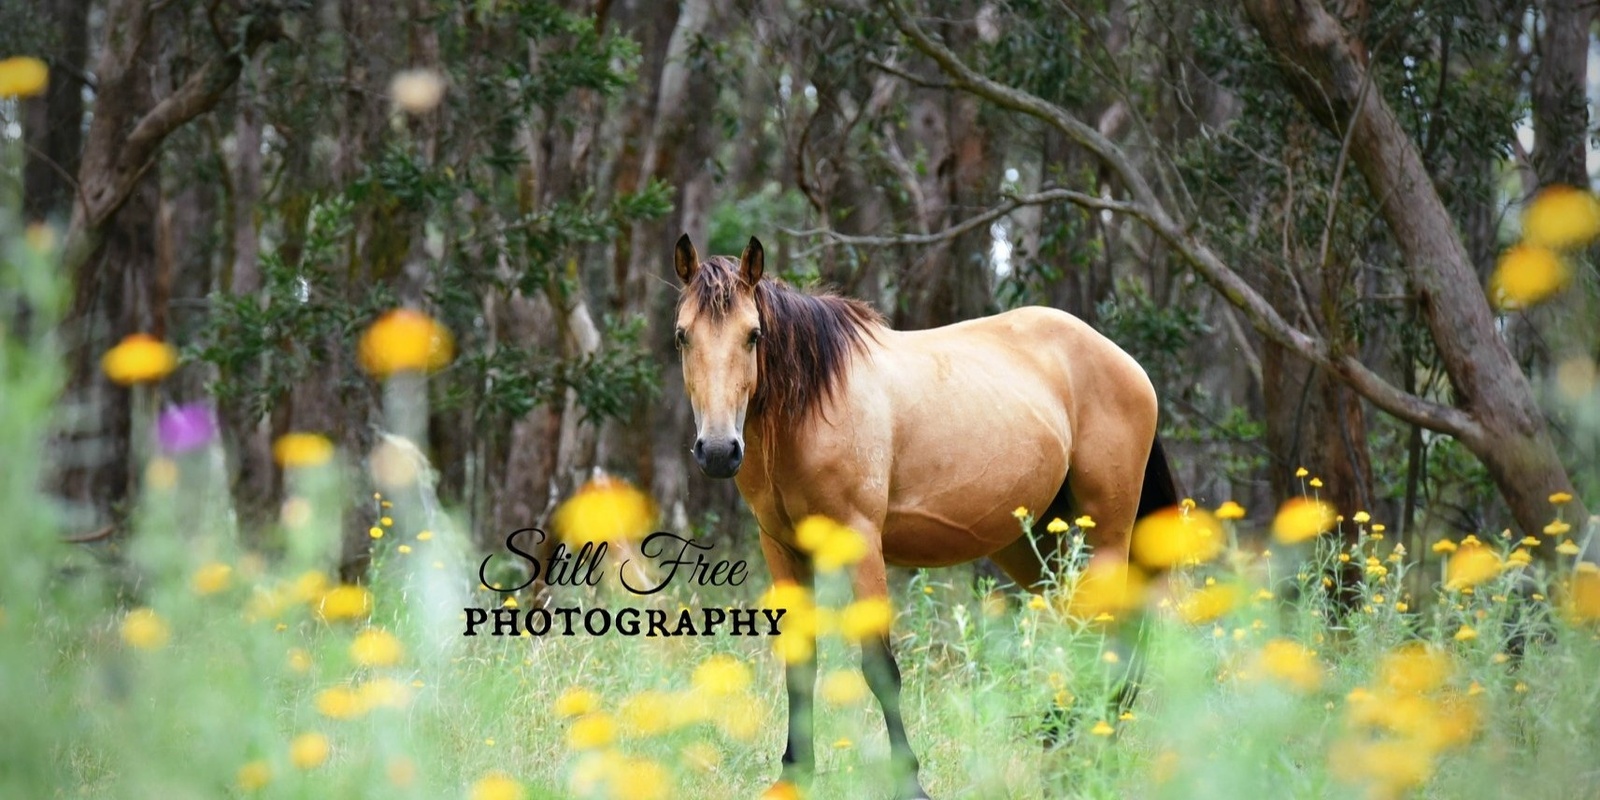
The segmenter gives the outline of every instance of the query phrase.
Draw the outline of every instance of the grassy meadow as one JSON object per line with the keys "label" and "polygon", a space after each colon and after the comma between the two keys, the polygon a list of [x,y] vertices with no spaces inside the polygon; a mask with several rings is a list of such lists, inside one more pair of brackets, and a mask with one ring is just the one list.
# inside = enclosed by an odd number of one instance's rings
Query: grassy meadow
{"label": "grassy meadow", "polygon": [[[361,340],[363,363],[387,381],[386,414],[399,430],[371,454],[338,453],[314,434],[279,441],[288,499],[270,530],[237,531],[217,477],[222,451],[201,420],[156,414],[150,391],[166,353],[145,341],[106,360],[130,379],[137,424],[153,428],[126,545],[68,543],[41,484],[62,370],[61,343],[42,321],[60,311],[66,295],[50,274],[50,232],[5,236],[8,291],[34,309],[36,324],[8,335],[0,352],[0,503],[8,512],[8,553],[0,567],[0,797],[191,798],[756,798],[776,778],[784,733],[783,658],[796,656],[793,637],[462,636],[463,610],[508,602],[479,584],[466,524],[432,498],[426,466],[398,434],[419,437],[424,369],[440,356],[425,317],[387,318]],[[1554,520],[1543,536],[1515,540],[1492,530],[1409,554],[1386,538],[1382,520],[1320,505],[1314,465],[1307,465],[1302,499],[1283,509],[1183,508],[1145,530],[1144,561],[1175,566],[1145,581],[1076,568],[1044,599],[974,581],[968,569],[896,574],[893,636],[906,684],[906,714],[930,792],[941,798],[1593,797],[1600,794],[1599,574],[1566,556],[1594,527],[1587,520]],[[873,632],[882,621],[847,597],[848,531],[828,530],[830,567],[813,596],[785,589],[786,627],[819,630],[818,778],[798,793],[817,798],[887,797],[883,719],[858,675],[850,636]],[[557,592],[556,605],[678,609],[762,604],[767,587],[751,529],[747,539],[718,549],[715,557],[747,559],[755,576],[741,587],[693,589],[682,581],[649,598],[625,593],[615,582]],[[588,489],[563,512],[591,531],[639,529],[647,502],[618,483]],[[362,585],[341,585],[333,572],[342,517],[350,508],[370,519],[374,561]],[[1132,711],[1118,717],[1108,700],[1134,659],[1144,659],[1143,691]],[[1040,724],[1053,707],[1074,721],[1060,747],[1041,747]],[[1092,519],[1051,525],[1070,550]],[[356,469],[368,469],[381,494],[350,489]]]}

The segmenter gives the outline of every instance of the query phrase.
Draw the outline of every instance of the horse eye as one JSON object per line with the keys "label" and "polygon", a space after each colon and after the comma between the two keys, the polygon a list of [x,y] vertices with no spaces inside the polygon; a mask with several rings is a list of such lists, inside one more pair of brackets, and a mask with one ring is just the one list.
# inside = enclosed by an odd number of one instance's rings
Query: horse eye
{"label": "horse eye", "polygon": [[748,347],[754,347],[759,341],[762,335],[760,329],[752,329],[748,337],[747,344]]}
{"label": "horse eye", "polygon": [[686,346],[688,342],[687,333],[682,329],[680,328],[675,331],[675,346],[680,350]]}

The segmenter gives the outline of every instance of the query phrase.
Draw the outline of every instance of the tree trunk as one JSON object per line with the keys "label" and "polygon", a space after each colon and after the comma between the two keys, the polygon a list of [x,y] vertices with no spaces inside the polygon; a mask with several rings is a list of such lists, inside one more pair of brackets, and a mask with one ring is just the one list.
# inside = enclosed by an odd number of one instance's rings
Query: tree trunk
{"label": "tree trunk", "polygon": [[1539,62],[1533,76],[1532,93],[1533,124],[1536,137],[1532,159],[1539,185],[1563,184],[1588,189],[1589,179],[1585,156],[1588,134],[1586,83],[1590,38],[1589,34],[1594,4],[1583,0],[1540,0],[1541,28],[1538,43]]}
{"label": "tree trunk", "polygon": [[70,214],[81,145],[84,106],[82,77],[86,72],[88,57],[88,0],[56,0],[46,13],[53,35],[46,34],[47,39],[58,43],[50,62],[51,71],[48,89],[42,98],[23,101],[23,117],[28,155],[24,170],[22,199],[24,216],[31,221],[66,217]]}

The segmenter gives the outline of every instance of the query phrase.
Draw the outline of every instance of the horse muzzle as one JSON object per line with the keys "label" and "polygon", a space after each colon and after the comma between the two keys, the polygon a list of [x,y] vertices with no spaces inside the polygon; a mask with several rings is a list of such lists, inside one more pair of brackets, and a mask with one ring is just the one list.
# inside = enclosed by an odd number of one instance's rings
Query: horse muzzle
{"label": "horse muzzle", "polygon": [[744,454],[742,444],[737,438],[702,438],[697,439],[692,449],[695,460],[705,475],[712,478],[725,479],[734,477],[740,468]]}

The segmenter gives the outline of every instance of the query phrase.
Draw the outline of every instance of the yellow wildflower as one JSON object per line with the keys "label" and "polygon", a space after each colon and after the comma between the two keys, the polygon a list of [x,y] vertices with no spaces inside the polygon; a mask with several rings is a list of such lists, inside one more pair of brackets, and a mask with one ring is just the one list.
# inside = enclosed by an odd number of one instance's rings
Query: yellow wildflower
{"label": "yellow wildflower", "polygon": [[200,567],[191,578],[191,588],[198,595],[204,596],[221,592],[229,586],[233,569],[229,564],[213,562]]}
{"label": "yellow wildflower", "polygon": [[1295,477],[1300,478],[1304,478],[1309,475],[1309,471],[1303,466],[1297,468],[1295,472]]}
{"label": "yellow wildflower", "polygon": [[1593,569],[1591,564],[1582,564],[1571,576],[1564,589],[1564,605],[1571,614],[1580,620],[1589,621],[1600,619],[1600,570]]}
{"label": "yellow wildflower", "polygon": [[370,592],[363,587],[352,585],[340,585],[324,593],[316,605],[317,616],[326,621],[348,620],[367,617],[371,613],[373,600]]}
{"label": "yellow wildflower", "polygon": [[523,800],[525,793],[521,784],[512,778],[502,773],[492,773],[476,781],[471,788],[470,795],[470,800]]}
{"label": "yellow wildflower", "polygon": [[1449,539],[1443,539],[1433,544],[1431,548],[1434,553],[1452,553],[1457,551],[1458,547],[1455,542]]}
{"label": "yellow wildflower", "polygon": [[630,735],[643,736],[653,736],[666,731],[672,727],[674,712],[674,699],[662,691],[646,690],[625,698],[619,709],[619,716]]}
{"label": "yellow wildflower", "polygon": [[147,334],[135,333],[125,337],[102,357],[102,369],[112,381],[121,385],[129,385],[155,382],[165,377],[176,369],[178,363],[177,352],[173,347]]}
{"label": "yellow wildflower", "polygon": [[816,568],[823,572],[831,572],[855,563],[867,554],[867,541],[856,531],[823,516],[814,515],[803,519],[796,528],[796,542],[801,548],[812,555]]}
{"label": "yellow wildflower", "polygon": [[1298,543],[1314,538],[1333,527],[1336,514],[1331,506],[1322,501],[1304,498],[1291,498],[1282,505],[1274,519],[1273,528],[1274,537],[1279,541],[1285,543]]}
{"label": "yellow wildflower", "polygon": [[1480,545],[1462,547],[1454,553],[1448,563],[1446,588],[1456,590],[1475,586],[1498,575],[1502,566],[1499,556],[1488,548]]}
{"label": "yellow wildflower", "polygon": [[359,361],[367,372],[379,378],[385,378],[397,372],[408,371],[433,372],[447,365],[453,356],[453,340],[448,330],[424,313],[409,309],[396,309],[385,314],[372,324],[362,336],[359,345]]}
{"label": "yellow wildflower", "polygon": [[42,94],[48,86],[49,71],[45,63],[37,58],[25,56],[17,56],[0,60],[0,99],[33,97]]}
{"label": "yellow wildflower", "polygon": [[1558,519],[1551,522],[1542,530],[1548,535],[1553,535],[1557,536],[1564,535],[1570,532],[1571,528],[1570,524]]}
{"label": "yellow wildflower", "polygon": [[260,790],[270,783],[272,775],[269,765],[264,760],[253,760],[240,767],[235,776],[235,784],[242,792],[252,792]]}
{"label": "yellow wildflower", "polygon": [[575,686],[566,689],[557,699],[554,706],[554,712],[560,717],[575,717],[588,714],[598,709],[599,703],[599,697],[594,692]]}
{"label": "yellow wildflower", "polygon": [[758,800],[801,800],[802,796],[797,787],[790,781],[780,780],[763,792]]}
{"label": "yellow wildflower", "polygon": [[1557,492],[1549,495],[1548,500],[1552,505],[1565,505],[1573,501],[1573,495],[1567,492]]}
{"label": "yellow wildflower", "polygon": [[326,736],[320,733],[310,732],[301,734],[292,740],[290,746],[290,759],[292,764],[299,769],[308,770],[320,766],[326,762],[331,752],[331,745]]}
{"label": "yellow wildflower", "polygon": [[368,628],[356,636],[350,647],[350,655],[357,664],[368,667],[389,667],[399,664],[404,655],[404,648],[400,640],[391,633],[380,628]]}
{"label": "yellow wildflower", "polygon": [[1363,524],[1370,521],[1370,514],[1365,511],[1357,511],[1352,517],[1352,521],[1359,524]]}
{"label": "yellow wildflower", "polygon": [[1061,534],[1070,530],[1070,524],[1059,518],[1054,518],[1048,524],[1046,530],[1053,534]]}
{"label": "yellow wildflower", "polygon": [[1177,602],[1176,609],[1178,616],[1186,622],[1193,624],[1211,622],[1231,611],[1239,602],[1241,593],[1237,586],[1229,584],[1216,584],[1206,586],[1188,594]]}
{"label": "yellow wildflower", "polygon": [[1571,278],[1571,266],[1559,255],[1550,249],[1530,244],[1519,244],[1503,253],[1489,282],[1489,296],[1498,307],[1512,309],[1530,306],[1547,299],[1564,289]]}
{"label": "yellow wildflower", "polygon": [[592,750],[609,745],[616,737],[616,724],[611,716],[602,712],[594,712],[580,717],[573,721],[567,733],[567,741],[570,748],[576,750]]}
{"label": "yellow wildflower", "polygon": [[314,705],[321,714],[335,720],[349,720],[360,716],[367,710],[359,695],[347,686],[336,686],[321,691],[314,697]]}
{"label": "yellow wildflower", "polygon": [[1476,639],[1478,635],[1475,629],[1463,624],[1452,637],[1457,641],[1464,642]]}
{"label": "yellow wildflower", "polygon": [[648,496],[625,481],[602,475],[586,484],[556,510],[553,520],[557,532],[567,543],[626,541],[639,538],[650,532],[657,518],[657,511],[654,503]]}
{"label": "yellow wildflower", "polygon": [[1299,691],[1310,692],[1320,687],[1323,677],[1323,669],[1315,654],[1298,643],[1285,639],[1274,639],[1264,645],[1256,660],[1256,669],[1275,680]]}
{"label": "yellow wildflower", "polygon": [[1201,510],[1185,511],[1168,507],[1138,520],[1133,530],[1130,555],[1142,566],[1158,569],[1208,561],[1218,555],[1224,547],[1225,538],[1219,522],[1208,512]]}
{"label": "yellow wildflower", "polygon": [[1024,520],[1030,516],[1029,510],[1024,506],[1019,506],[1011,512],[1013,517],[1019,520]]}
{"label": "yellow wildflower", "polygon": [[695,669],[692,676],[693,686],[699,691],[716,696],[734,695],[748,687],[753,682],[750,667],[743,661],[730,655],[720,654],[711,657],[700,663]]}
{"label": "yellow wildflower", "polygon": [[1103,737],[1109,737],[1115,732],[1114,728],[1105,720],[1098,720],[1089,732],[1093,735]]}
{"label": "yellow wildflower", "polygon": [[1080,515],[1074,522],[1075,525],[1081,529],[1088,530],[1095,528],[1096,524],[1090,515]]}
{"label": "yellow wildflower", "polygon": [[1553,185],[1541,191],[1524,209],[1522,221],[1522,237],[1526,243],[1556,250],[1567,250],[1583,247],[1600,235],[1600,203],[1590,192],[1563,185]]}
{"label": "yellow wildflower", "polygon": [[1096,558],[1091,560],[1072,588],[1067,610],[1070,616],[1082,620],[1091,620],[1102,614],[1116,614],[1136,607],[1142,603],[1146,580],[1142,572],[1137,568],[1113,558]]}
{"label": "yellow wildflower", "polygon": [[278,438],[273,447],[274,459],[284,468],[300,468],[317,466],[328,462],[334,456],[334,447],[331,441],[322,435],[311,433],[289,433]]}
{"label": "yellow wildflower", "polygon": [[312,665],[312,660],[309,652],[302,648],[291,648],[288,652],[288,663],[291,670],[298,674],[304,674],[308,672]]}
{"label": "yellow wildflower", "polygon": [[356,687],[356,695],[363,709],[383,708],[404,709],[410,705],[413,693],[408,686],[393,678],[385,677],[368,681]]}
{"label": "yellow wildflower", "polygon": [[1576,556],[1581,551],[1575,542],[1571,540],[1565,540],[1555,549],[1558,554],[1569,556]]}
{"label": "yellow wildflower", "polygon": [[1215,515],[1218,519],[1227,520],[1235,520],[1243,518],[1246,514],[1245,509],[1239,504],[1232,500],[1227,500],[1215,510]]}
{"label": "yellow wildflower", "polygon": [[1540,539],[1534,536],[1526,536],[1518,543],[1522,546],[1527,547],[1537,547],[1542,543]]}
{"label": "yellow wildflower", "polygon": [[658,763],[649,759],[628,759],[625,767],[616,773],[612,781],[612,796],[618,800],[662,800],[669,795],[670,779],[668,772]]}
{"label": "yellow wildflower", "polygon": [[854,669],[833,671],[824,676],[819,688],[819,693],[825,702],[834,706],[843,706],[855,704],[867,695],[868,688],[859,671]]}
{"label": "yellow wildflower", "polygon": [[1323,483],[1320,477],[1313,477],[1309,482],[1309,486],[1313,488],[1323,488]]}
{"label": "yellow wildflower", "polygon": [[129,611],[121,625],[121,637],[125,643],[135,648],[143,650],[155,650],[164,647],[171,638],[170,626],[157,613],[148,608],[139,608]]}
{"label": "yellow wildflower", "polygon": [[857,642],[886,635],[892,623],[894,615],[891,605],[886,597],[874,597],[855,601],[845,608],[840,618],[840,632],[846,639]]}

